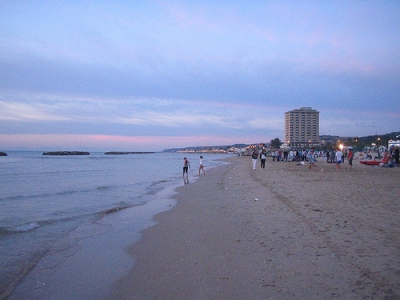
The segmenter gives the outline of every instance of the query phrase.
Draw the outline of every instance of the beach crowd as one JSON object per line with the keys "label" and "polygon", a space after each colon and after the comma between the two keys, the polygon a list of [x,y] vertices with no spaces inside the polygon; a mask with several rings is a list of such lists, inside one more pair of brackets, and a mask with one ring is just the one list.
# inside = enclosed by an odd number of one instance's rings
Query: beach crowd
{"label": "beach crowd", "polygon": [[340,171],[342,165],[347,160],[350,170],[352,167],[354,159],[363,160],[378,160],[381,167],[400,167],[399,156],[399,147],[393,147],[390,149],[385,149],[382,153],[378,151],[376,152],[370,151],[372,150],[353,153],[352,148],[347,148],[344,150],[339,148],[333,149],[330,151],[317,151],[313,148],[307,149],[294,150],[278,149],[267,152],[265,148],[261,151],[254,149],[252,153],[252,162],[253,170],[256,169],[257,160],[260,159],[261,163],[261,168],[265,168],[265,164],[267,157],[271,157],[273,162],[297,162],[301,164],[309,163],[309,170],[314,166],[318,159],[326,160],[326,163],[331,163],[336,165],[337,171]]}

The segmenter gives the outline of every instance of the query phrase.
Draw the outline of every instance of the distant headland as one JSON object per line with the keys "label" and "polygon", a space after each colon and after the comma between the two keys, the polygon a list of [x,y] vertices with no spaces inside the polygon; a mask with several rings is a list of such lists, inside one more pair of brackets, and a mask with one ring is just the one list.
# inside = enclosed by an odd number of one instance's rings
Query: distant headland
{"label": "distant headland", "polygon": [[116,151],[112,151],[110,152],[106,152],[103,154],[108,155],[119,155],[136,154],[152,154],[156,152],[122,152]]}
{"label": "distant headland", "polygon": [[0,156],[7,156],[7,153],[3,152],[0,152]]}

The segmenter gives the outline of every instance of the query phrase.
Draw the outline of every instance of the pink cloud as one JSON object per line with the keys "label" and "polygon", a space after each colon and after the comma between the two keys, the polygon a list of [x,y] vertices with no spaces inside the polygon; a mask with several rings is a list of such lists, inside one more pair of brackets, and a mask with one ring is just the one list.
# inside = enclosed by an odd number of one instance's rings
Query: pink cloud
{"label": "pink cloud", "polygon": [[206,16],[207,12],[199,6],[192,10],[186,9],[182,6],[180,6],[173,4],[168,4],[168,8],[171,15],[174,21],[182,27],[185,28],[193,26],[210,30],[214,30],[218,28],[214,23],[209,21]]}
{"label": "pink cloud", "polygon": [[318,61],[319,69],[324,72],[331,73],[361,73],[365,75],[368,74],[373,74],[377,72],[376,67],[372,64],[359,59],[355,57],[338,57],[333,55],[329,57],[322,58]]}

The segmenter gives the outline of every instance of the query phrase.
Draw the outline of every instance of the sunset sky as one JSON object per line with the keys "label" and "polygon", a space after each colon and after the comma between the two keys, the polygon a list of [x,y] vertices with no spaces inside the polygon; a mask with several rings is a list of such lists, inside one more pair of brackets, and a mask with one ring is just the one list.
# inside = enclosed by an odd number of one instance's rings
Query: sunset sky
{"label": "sunset sky", "polygon": [[267,142],[277,137],[284,140],[284,112],[307,106],[320,111],[320,134],[347,136],[364,136],[400,131],[400,1],[105,1],[28,1],[0,0],[0,150],[107,150],[160,151],[166,148],[192,146]]}

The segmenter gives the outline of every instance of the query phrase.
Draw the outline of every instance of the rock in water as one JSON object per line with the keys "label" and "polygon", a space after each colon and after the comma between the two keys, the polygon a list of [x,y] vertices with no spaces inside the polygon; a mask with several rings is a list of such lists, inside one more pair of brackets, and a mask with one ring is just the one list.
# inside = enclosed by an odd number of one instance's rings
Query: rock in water
{"label": "rock in water", "polygon": [[53,152],[45,152],[41,155],[90,155],[90,153],[89,152],[79,151],[55,151]]}

